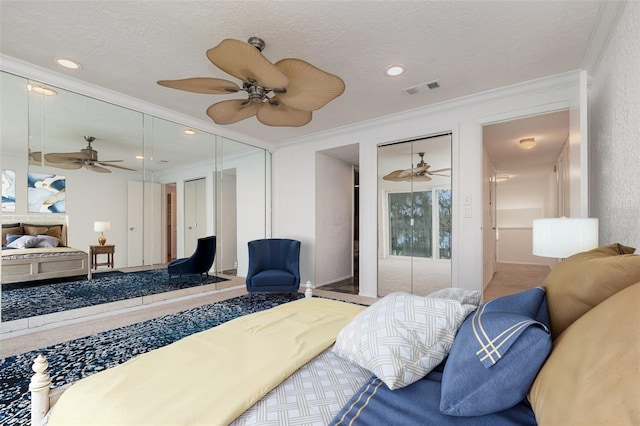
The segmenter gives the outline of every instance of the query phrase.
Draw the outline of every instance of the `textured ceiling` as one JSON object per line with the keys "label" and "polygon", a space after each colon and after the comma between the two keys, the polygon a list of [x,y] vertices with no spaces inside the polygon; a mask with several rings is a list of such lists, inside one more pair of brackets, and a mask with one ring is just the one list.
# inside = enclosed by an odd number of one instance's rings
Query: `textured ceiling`
{"label": "textured ceiling", "polygon": [[[273,62],[286,57],[300,58],[341,77],[346,83],[345,93],[314,114],[313,122],[301,128],[281,128],[264,126],[252,118],[227,126],[236,132],[265,141],[276,143],[365,120],[400,112],[524,81],[581,68],[603,2],[595,1],[260,1],[23,1],[1,0],[0,53],[44,68],[209,122],[204,110],[213,103],[240,95],[206,95],[183,92],[158,86],[156,80],[211,76],[237,81],[210,63],[204,53],[225,38],[245,39],[255,35],[266,40],[265,57]],[[442,87],[426,93],[407,95],[403,89],[438,79]],[[55,64],[54,58],[70,56],[83,64],[79,71],[64,70]],[[391,63],[402,63],[407,71],[395,79],[385,76],[382,71]]]}

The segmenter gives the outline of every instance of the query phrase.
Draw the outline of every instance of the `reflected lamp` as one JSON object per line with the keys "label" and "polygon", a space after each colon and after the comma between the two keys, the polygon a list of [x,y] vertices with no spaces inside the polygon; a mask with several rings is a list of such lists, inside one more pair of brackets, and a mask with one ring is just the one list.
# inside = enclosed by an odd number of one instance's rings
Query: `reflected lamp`
{"label": "reflected lamp", "polygon": [[106,241],[106,238],[103,233],[110,230],[110,222],[101,221],[97,221],[95,222],[94,223],[94,231],[96,232],[100,232],[101,234],[98,239],[98,242],[100,246],[105,245]]}
{"label": "reflected lamp", "polygon": [[579,252],[586,251],[598,247],[598,218],[542,218],[544,219],[533,219],[533,254],[537,256],[563,259]]}

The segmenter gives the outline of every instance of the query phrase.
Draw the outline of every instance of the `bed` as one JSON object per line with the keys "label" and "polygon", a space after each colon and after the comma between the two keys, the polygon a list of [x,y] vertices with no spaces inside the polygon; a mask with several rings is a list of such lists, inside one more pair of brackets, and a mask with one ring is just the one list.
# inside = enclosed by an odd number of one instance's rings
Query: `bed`
{"label": "bed", "polygon": [[[40,356],[33,365],[34,375],[31,382],[32,404],[32,424],[65,425],[111,424],[116,425],[160,424],[255,425],[306,424],[314,425],[341,424],[369,425],[383,413],[389,424],[535,425],[535,419],[530,407],[523,402],[508,410],[484,416],[485,421],[478,423],[478,417],[456,417],[440,414],[435,423],[425,423],[425,406],[438,411],[439,398],[439,381],[447,348],[451,346],[457,330],[469,313],[476,309],[480,301],[480,292],[458,289],[445,289],[423,298],[395,292],[369,307],[313,296],[308,288],[304,298],[236,319],[137,357],[118,366],[82,379],[61,389],[51,391],[46,360]],[[348,351],[365,352],[362,347],[352,348],[358,339],[352,335],[388,316],[388,308],[397,316],[397,306],[407,306],[409,300],[412,313],[402,312],[402,319],[417,312],[416,319],[422,324],[427,336],[414,336],[423,332],[413,330],[405,343],[414,348],[431,339],[430,347],[419,362],[408,369],[417,374],[415,382],[396,391],[394,383],[382,384],[378,377],[387,377],[373,366],[349,359]],[[402,330],[405,324],[395,323],[393,330]],[[393,416],[404,416],[401,422],[392,422]],[[403,381],[407,375],[406,369],[401,375]]]}
{"label": "bed", "polygon": [[[30,388],[32,399],[32,424],[113,424],[354,425],[464,425],[511,426],[573,424],[640,425],[637,328],[640,291],[640,260],[632,248],[614,244],[574,255],[560,263],[538,287],[480,304],[480,292],[448,288],[423,297],[394,292],[368,307],[313,297],[307,288],[306,298],[233,320],[50,392],[46,359],[38,355]],[[249,391],[248,383],[258,384]]]}
{"label": "bed", "polygon": [[5,284],[84,275],[88,275],[88,254],[84,251],[66,246],[67,238],[66,224],[61,219],[60,223],[50,219],[45,222],[32,218],[24,221],[6,222],[3,217],[2,232],[2,262],[1,283]]}

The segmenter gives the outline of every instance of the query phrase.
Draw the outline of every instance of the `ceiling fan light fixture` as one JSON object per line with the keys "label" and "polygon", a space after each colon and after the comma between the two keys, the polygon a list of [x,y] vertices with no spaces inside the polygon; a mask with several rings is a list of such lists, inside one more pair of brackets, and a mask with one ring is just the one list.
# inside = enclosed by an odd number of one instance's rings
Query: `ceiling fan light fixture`
{"label": "ceiling fan light fixture", "polygon": [[53,89],[43,85],[37,84],[33,84],[29,83],[28,85],[27,83],[27,90],[35,93],[38,94],[46,96],[53,96],[57,95],[57,92]]}
{"label": "ceiling fan light fixture", "polygon": [[524,138],[519,141],[519,146],[520,148],[528,150],[528,149],[532,149],[536,144],[535,138]]}
{"label": "ceiling fan light fixture", "polygon": [[385,75],[393,77],[402,74],[405,68],[401,65],[397,64],[396,65],[392,65],[388,66],[385,70]]}

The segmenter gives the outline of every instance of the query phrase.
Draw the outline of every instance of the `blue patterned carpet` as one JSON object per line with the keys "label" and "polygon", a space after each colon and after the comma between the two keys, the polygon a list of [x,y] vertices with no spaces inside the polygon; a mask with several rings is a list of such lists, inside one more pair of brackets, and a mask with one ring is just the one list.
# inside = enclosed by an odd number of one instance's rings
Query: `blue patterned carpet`
{"label": "blue patterned carpet", "polygon": [[7,426],[20,425],[29,425],[30,421],[28,384],[32,375],[31,366],[37,355],[41,353],[47,357],[53,387],[57,387],[122,363],[135,356],[169,344],[189,335],[213,327],[240,316],[264,310],[294,300],[302,295],[255,294],[251,303],[246,295],[109,331],[10,357],[0,359],[0,424]]}
{"label": "blue patterned carpet", "polygon": [[[201,286],[200,279],[195,275],[178,278],[174,277],[168,283],[168,274],[166,268],[161,268],[147,271],[126,273],[118,271],[113,271],[93,274],[93,280],[88,280],[84,277],[40,281],[32,283],[2,284],[2,299],[1,315],[2,321],[9,321],[117,301],[187,288]],[[205,284],[227,281],[227,279],[211,275],[204,280]]]}

